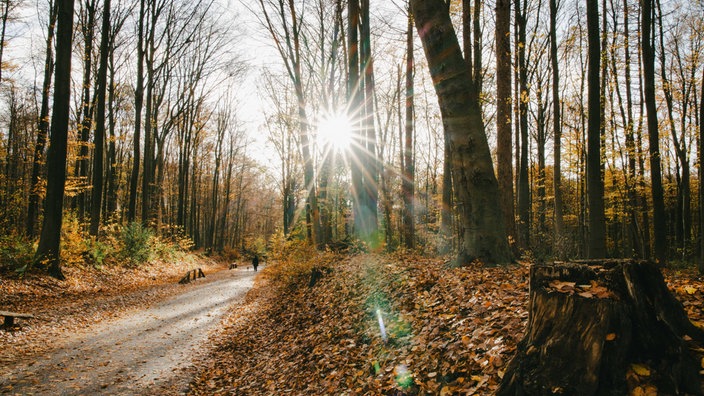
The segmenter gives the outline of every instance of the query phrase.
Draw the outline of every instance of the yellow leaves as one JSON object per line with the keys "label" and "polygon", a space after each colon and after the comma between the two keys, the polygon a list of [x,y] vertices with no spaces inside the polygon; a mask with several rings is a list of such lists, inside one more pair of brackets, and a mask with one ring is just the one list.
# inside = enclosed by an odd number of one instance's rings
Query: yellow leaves
{"label": "yellow leaves", "polygon": [[648,366],[642,364],[634,363],[635,364],[631,364],[631,370],[639,376],[642,377],[647,377],[651,375],[651,372]]}
{"label": "yellow leaves", "polygon": [[687,294],[692,295],[696,293],[698,289],[690,285],[684,287],[684,290]]}
{"label": "yellow leaves", "polygon": [[655,386],[651,385],[647,385],[643,386],[638,386],[633,389],[629,394],[629,396],[657,396],[658,394],[658,390]]}

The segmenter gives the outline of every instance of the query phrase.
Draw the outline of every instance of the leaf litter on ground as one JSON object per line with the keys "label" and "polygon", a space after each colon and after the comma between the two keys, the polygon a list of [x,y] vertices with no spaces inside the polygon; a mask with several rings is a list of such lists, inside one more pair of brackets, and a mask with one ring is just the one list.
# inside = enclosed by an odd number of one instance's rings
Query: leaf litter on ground
{"label": "leaf litter on ground", "polygon": [[[280,394],[311,395],[378,395],[453,394],[486,395],[494,394],[525,330],[528,316],[528,263],[487,269],[479,265],[448,269],[443,259],[414,256],[362,254],[350,257],[321,253],[306,262],[276,262],[264,270],[243,306],[233,311],[215,343],[214,353],[197,367],[189,391],[193,395],[257,395]],[[668,284],[685,307],[693,322],[702,322],[702,279],[693,272],[678,272],[665,270]],[[309,276],[313,268],[323,269],[325,274],[313,287],[309,287]],[[593,289],[588,298],[609,298],[601,285],[588,285]],[[633,392],[650,389],[646,378],[634,385]]]}
{"label": "leaf litter on ground", "polygon": [[277,273],[284,264],[270,265],[251,294],[250,303],[233,315],[215,353],[200,369],[191,387],[190,394],[395,394],[475,392],[491,393],[497,388],[505,366],[524,330],[527,317],[527,267],[523,265],[493,268],[480,267],[446,268],[443,260],[411,256],[358,255],[353,257],[332,257],[325,253],[316,262],[325,262],[326,273],[314,287],[308,287],[306,276],[281,278]]}

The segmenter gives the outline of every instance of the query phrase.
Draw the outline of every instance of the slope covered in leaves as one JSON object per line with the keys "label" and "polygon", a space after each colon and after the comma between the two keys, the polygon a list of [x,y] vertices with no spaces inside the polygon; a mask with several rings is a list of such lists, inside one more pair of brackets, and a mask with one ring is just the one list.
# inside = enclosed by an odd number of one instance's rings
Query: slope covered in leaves
{"label": "slope covered in leaves", "polygon": [[[307,264],[281,263],[269,266],[246,307],[234,313],[214,357],[201,368],[191,388],[191,394],[412,394],[424,392],[451,394],[455,392],[472,393],[492,393],[497,387],[502,371],[526,325],[527,269],[523,265],[504,268],[486,268],[474,267],[447,269],[440,260],[415,257],[392,257],[366,255],[344,258],[323,254]],[[320,269],[323,277],[310,288],[311,267]]]}
{"label": "slope covered in leaves", "polygon": [[[313,395],[494,394],[517,342],[522,338],[527,319],[528,265],[518,265],[506,268],[446,268],[440,259],[367,255],[348,257],[321,254],[308,261],[291,261],[275,263],[267,267],[248,297],[248,302],[231,314],[219,339],[213,356],[199,366],[189,393],[196,395],[250,394],[255,395],[282,394]],[[695,273],[666,271],[669,287],[683,303],[692,321],[702,323],[702,280]],[[321,277],[314,286],[310,286],[312,268],[320,269]]]}

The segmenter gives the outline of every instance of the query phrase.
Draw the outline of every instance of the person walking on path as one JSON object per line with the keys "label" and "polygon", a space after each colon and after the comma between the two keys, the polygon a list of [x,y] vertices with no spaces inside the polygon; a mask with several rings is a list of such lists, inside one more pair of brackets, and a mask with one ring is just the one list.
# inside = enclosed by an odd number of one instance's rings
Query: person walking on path
{"label": "person walking on path", "polygon": [[255,254],[252,260],[252,265],[255,272],[256,272],[259,264],[259,259],[257,254]]}

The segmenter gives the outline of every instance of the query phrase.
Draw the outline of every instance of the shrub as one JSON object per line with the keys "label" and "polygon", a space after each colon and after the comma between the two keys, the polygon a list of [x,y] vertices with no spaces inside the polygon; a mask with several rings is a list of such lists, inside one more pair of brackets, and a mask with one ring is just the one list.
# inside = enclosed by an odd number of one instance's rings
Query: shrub
{"label": "shrub", "polygon": [[97,268],[98,268],[105,264],[107,258],[112,255],[114,251],[114,247],[108,243],[93,238],[89,238],[84,241],[84,246],[85,248],[84,253],[86,261],[90,263]]}
{"label": "shrub", "polygon": [[152,259],[153,237],[152,231],[138,222],[132,222],[122,228],[121,233],[122,244],[121,255],[123,258],[129,261],[134,265],[140,265],[148,262]]}
{"label": "shrub", "polygon": [[16,235],[2,235],[0,238],[0,273],[8,271],[13,271],[22,272],[30,266],[32,262],[35,250],[32,243]]}

